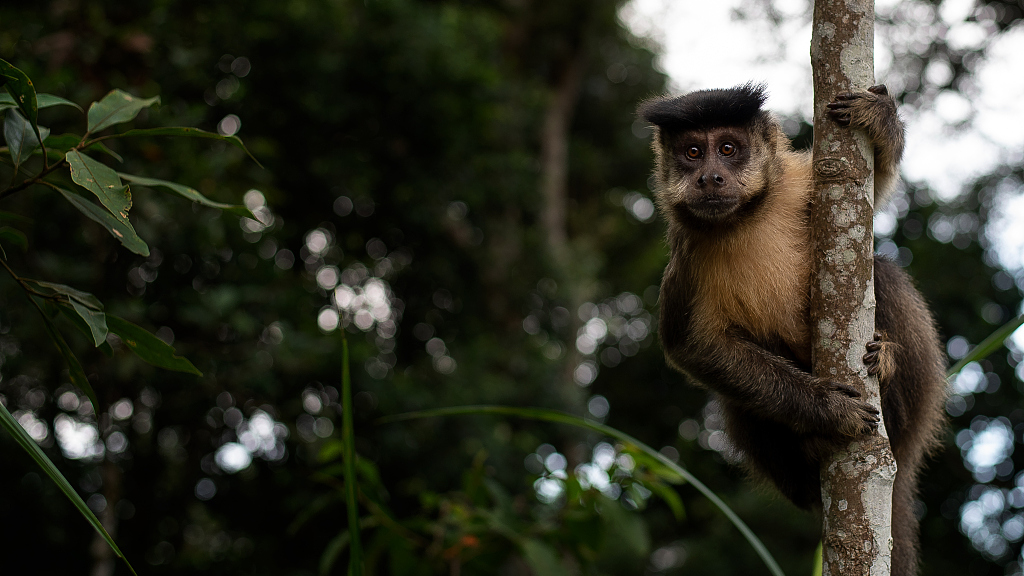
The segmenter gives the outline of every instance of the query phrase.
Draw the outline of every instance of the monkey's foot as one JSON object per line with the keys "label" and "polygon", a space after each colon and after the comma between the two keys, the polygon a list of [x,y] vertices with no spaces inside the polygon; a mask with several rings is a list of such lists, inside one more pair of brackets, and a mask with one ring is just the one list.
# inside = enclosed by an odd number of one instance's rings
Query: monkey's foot
{"label": "monkey's foot", "polygon": [[880,356],[883,346],[881,333],[877,331],[873,335],[873,340],[868,342],[865,347],[867,352],[862,359],[866,367],[869,374],[876,376],[881,372]]}
{"label": "monkey's foot", "polygon": [[896,355],[899,345],[891,341],[887,341],[882,333],[876,331],[872,340],[865,345],[867,352],[862,358],[869,375],[877,376],[883,388],[896,372]]}

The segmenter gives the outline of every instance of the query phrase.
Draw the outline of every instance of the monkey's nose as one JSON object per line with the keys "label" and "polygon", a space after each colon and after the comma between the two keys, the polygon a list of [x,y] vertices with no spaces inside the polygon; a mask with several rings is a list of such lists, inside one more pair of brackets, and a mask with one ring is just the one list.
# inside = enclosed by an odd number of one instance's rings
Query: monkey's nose
{"label": "monkey's nose", "polygon": [[[717,173],[713,173],[710,177],[710,179],[715,185],[719,186],[723,186],[726,182],[724,177]],[[702,187],[706,185],[709,178],[707,175],[701,174],[698,178],[696,182],[698,187]]]}

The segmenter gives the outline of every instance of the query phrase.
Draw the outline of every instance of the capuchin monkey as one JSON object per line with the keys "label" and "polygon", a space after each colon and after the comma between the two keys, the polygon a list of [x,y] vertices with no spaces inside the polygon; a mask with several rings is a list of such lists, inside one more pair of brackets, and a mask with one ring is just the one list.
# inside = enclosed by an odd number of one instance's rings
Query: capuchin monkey
{"label": "capuchin monkey", "polygon": [[[656,98],[640,104],[639,116],[654,125],[653,146],[656,157],[657,205],[668,223],[669,262],[663,276],[660,298],[660,337],[669,365],[716,393],[725,417],[727,434],[746,466],[758,476],[769,479],[789,500],[806,509],[821,503],[820,468],[822,459],[878,427],[878,415],[851,383],[815,377],[810,372],[809,284],[813,265],[809,221],[812,186],[811,154],[795,151],[776,118],[761,108],[767,96],[762,86],[749,84],[735,88],[697,91],[683,96]],[[908,276],[891,261],[875,256],[876,335],[866,346],[865,365],[880,380],[882,413],[897,464],[892,513],[892,576],[911,576],[917,573],[918,525],[913,509],[922,460],[937,446],[945,397],[944,358],[931,314]],[[881,205],[896,183],[905,134],[895,103],[883,85],[865,91],[839,94],[828,106],[830,119],[843,126],[864,130],[874,146],[876,207]]]}

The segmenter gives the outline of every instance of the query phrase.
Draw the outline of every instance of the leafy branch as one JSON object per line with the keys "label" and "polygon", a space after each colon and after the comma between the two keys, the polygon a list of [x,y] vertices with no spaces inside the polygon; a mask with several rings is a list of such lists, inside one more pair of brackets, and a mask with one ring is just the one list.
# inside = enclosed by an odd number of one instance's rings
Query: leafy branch
{"label": "leafy branch", "polygon": [[[0,59],[0,111],[3,115],[3,136],[6,146],[0,147],[0,158],[14,168],[10,184],[0,190],[0,201],[38,185],[58,194],[85,216],[101,225],[129,251],[148,257],[149,245],[139,237],[129,219],[133,195],[128,183],[169,192],[198,203],[244,216],[253,216],[244,206],[214,202],[190,186],[117,172],[88,153],[99,151],[123,162],[120,156],[102,143],[107,140],[143,136],[179,136],[226,141],[251,155],[239,139],[185,127],[169,127],[133,129],[113,134],[93,136],[106,129],[135,120],[141,111],[159,103],[159,97],[140,98],[116,89],[88,107],[85,134],[51,135],[50,129],[38,123],[39,109],[55,106],[69,106],[84,111],[74,103],[54,95],[38,94],[26,73]],[[43,329],[65,361],[71,383],[88,396],[96,414],[101,413],[96,394],[79,361],[65,339],[56,319],[61,316],[108,356],[114,353],[107,339],[111,334],[142,360],[157,367],[202,376],[201,372],[187,359],[175,354],[175,349],[141,327],[106,312],[103,303],[93,295],[63,284],[22,277],[12,266],[6,252],[0,244],[0,264],[25,293],[32,306],[40,313]],[[0,403],[0,423],[65,494],[116,553],[135,572],[98,519],[18,421]],[[0,243],[14,244],[28,252],[28,237],[15,227],[0,227]],[[36,155],[41,156],[41,163],[29,169]],[[67,189],[68,180],[75,185]]]}

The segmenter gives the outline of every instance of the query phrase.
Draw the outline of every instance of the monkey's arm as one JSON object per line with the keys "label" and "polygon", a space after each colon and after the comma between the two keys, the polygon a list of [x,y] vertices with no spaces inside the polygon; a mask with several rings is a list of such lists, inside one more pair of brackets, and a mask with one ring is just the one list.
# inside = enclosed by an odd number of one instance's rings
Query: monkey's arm
{"label": "monkey's arm", "polygon": [[668,349],[673,362],[704,385],[727,397],[735,404],[757,415],[786,425],[796,432],[830,436],[854,437],[868,432],[878,425],[878,411],[860,399],[861,395],[854,387],[842,383],[816,378],[799,369],[787,360],[765,349],[741,335],[726,333],[713,340],[686,350],[680,348]]}
{"label": "monkey's arm", "polygon": [[874,147],[874,185],[876,210],[882,206],[894,188],[899,176],[899,164],[902,158],[904,147],[904,125],[898,115],[895,101],[889,94],[885,85],[878,85],[856,93],[839,93],[828,106],[830,117],[840,125],[865,130]]}
{"label": "monkey's arm", "polygon": [[835,437],[854,437],[869,431],[878,424],[878,411],[861,400],[859,391],[849,385],[817,378],[801,370],[788,360],[757,344],[739,330],[734,328],[710,335],[696,332],[691,321],[691,307],[686,288],[688,284],[678,273],[676,267],[670,264],[662,284],[660,329],[662,345],[671,364],[728,399],[736,406],[764,418],[784,424],[796,432]]}

